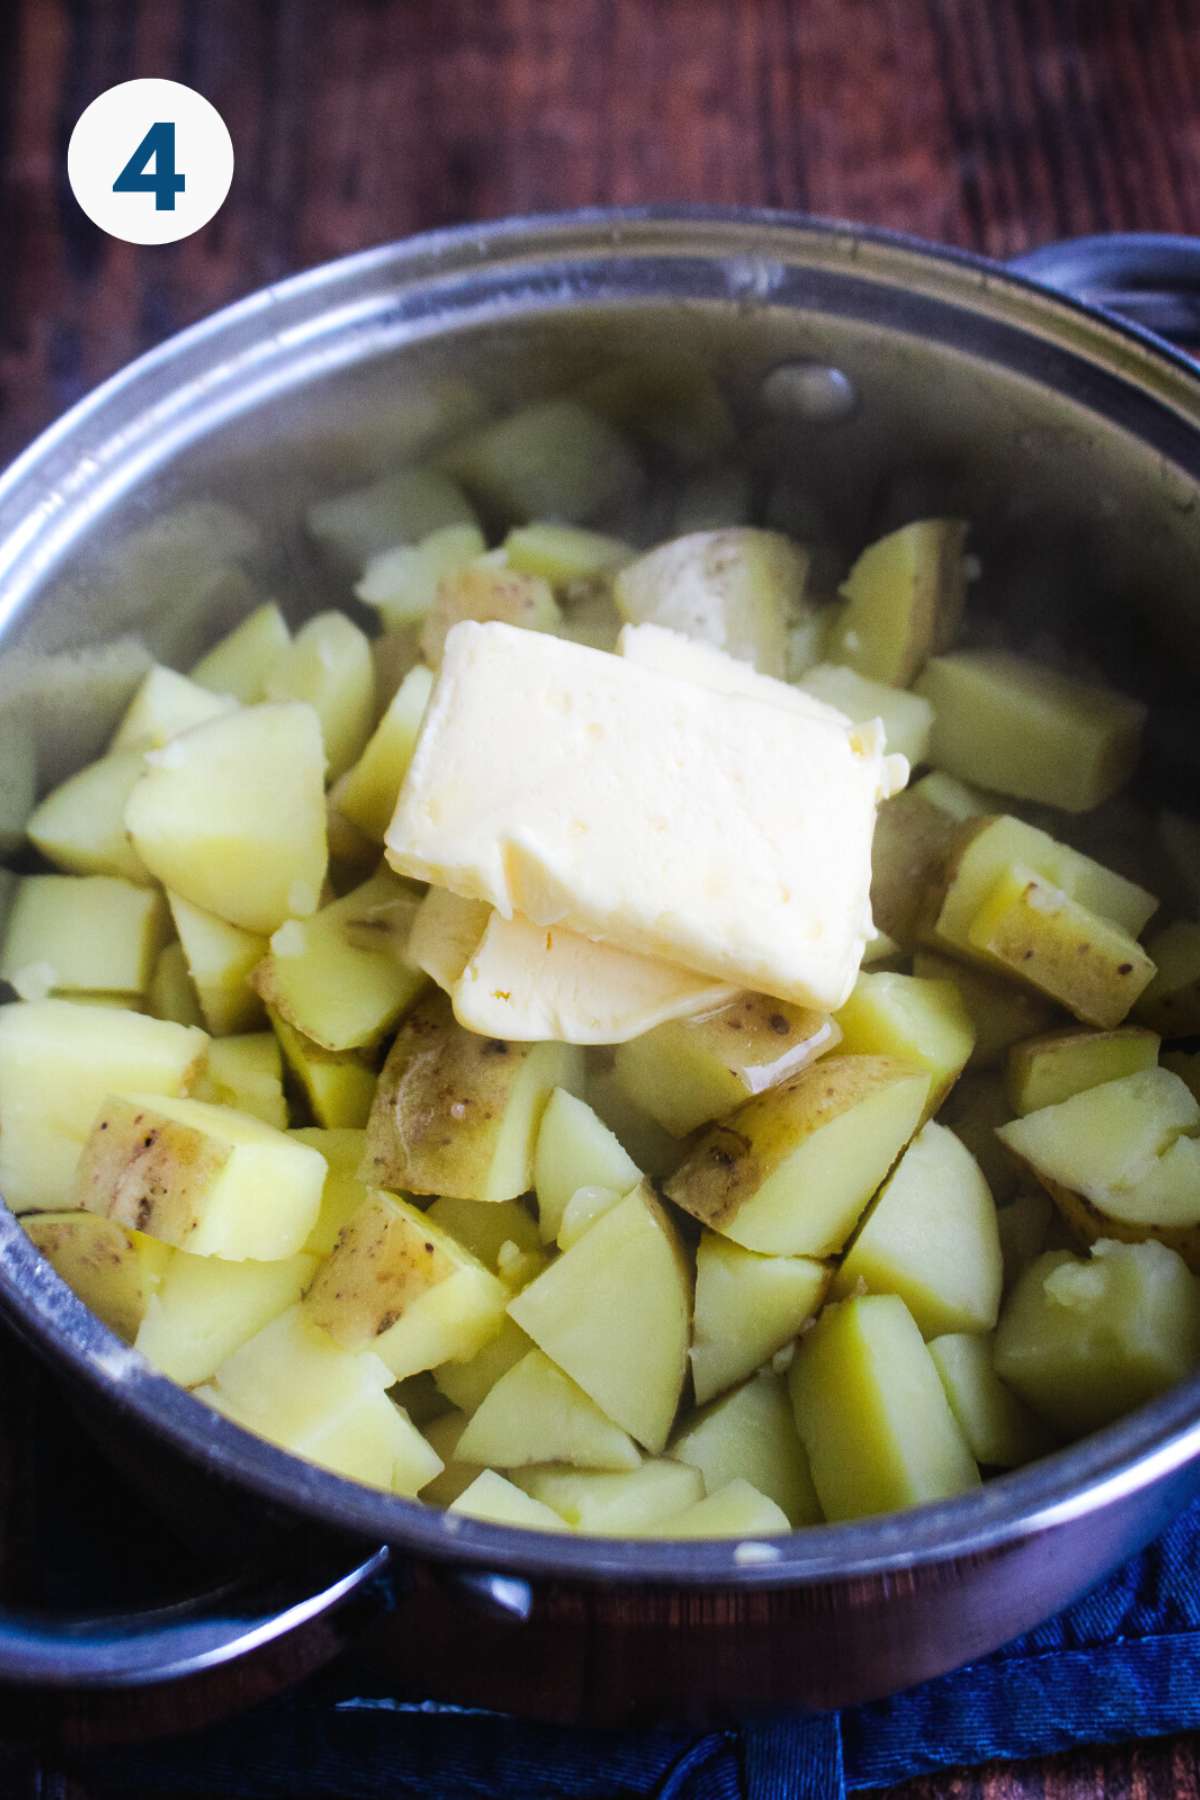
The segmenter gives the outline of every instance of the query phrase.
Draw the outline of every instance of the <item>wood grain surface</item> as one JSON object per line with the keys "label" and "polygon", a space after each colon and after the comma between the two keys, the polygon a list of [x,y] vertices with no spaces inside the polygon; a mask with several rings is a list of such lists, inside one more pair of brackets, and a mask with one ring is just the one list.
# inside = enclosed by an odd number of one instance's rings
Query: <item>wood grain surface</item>
{"label": "wood grain surface", "polygon": [[[769,205],[866,220],[1004,256],[1055,237],[1113,229],[1200,231],[1200,6],[1186,0],[4,0],[0,21],[0,454],[9,456],[74,399],[141,350],[235,297],[322,259],[424,228],[511,213],[657,200]],[[180,245],[141,250],[104,238],[75,206],[65,179],[65,150],[74,120],[100,90],[136,75],[168,75],[197,87],[220,108],[232,132],[238,164],[229,200],[213,224]],[[906,1797],[1132,1796],[1178,1800],[1200,1793],[1200,1745],[1187,1738],[911,1783]],[[32,1539],[23,1449],[47,1395],[21,1363],[0,1391],[0,1571],[21,1576]],[[101,1787],[0,1747],[0,1789],[9,1800],[108,1800]],[[162,1730],[170,1699],[145,1698],[146,1729]]]}

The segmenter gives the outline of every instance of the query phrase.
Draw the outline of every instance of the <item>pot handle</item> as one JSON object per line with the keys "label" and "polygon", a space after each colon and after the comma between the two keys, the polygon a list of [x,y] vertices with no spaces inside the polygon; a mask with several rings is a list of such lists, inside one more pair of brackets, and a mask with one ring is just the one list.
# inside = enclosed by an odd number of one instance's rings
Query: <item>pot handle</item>
{"label": "pot handle", "polygon": [[1059,290],[1087,304],[1111,312],[1191,353],[1200,353],[1200,238],[1156,233],[1115,233],[1061,240],[1010,260],[1007,266],[1015,272]]}
{"label": "pot handle", "polygon": [[363,1558],[343,1545],[339,1554],[326,1547],[319,1562],[300,1554],[297,1568],[287,1574],[239,1580],[168,1607],[108,1616],[73,1616],[0,1609],[0,1684],[83,1690],[112,1689],[174,1681],[210,1670],[263,1648],[356,1597],[386,1609],[394,1603],[396,1574],[386,1546]]}

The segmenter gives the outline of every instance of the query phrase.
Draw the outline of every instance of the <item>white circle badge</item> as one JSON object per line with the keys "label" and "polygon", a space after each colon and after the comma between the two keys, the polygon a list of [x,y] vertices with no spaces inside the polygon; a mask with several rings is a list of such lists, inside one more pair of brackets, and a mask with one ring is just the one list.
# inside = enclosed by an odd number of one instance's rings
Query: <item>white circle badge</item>
{"label": "white circle badge", "polygon": [[193,88],[170,80],[147,78],[122,82],[99,95],[84,111],[71,134],[67,159],[68,177],[77,202],[95,224],[110,235],[140,245],[169,243],[191,235],[212,220],[226,198],[233,177],[234,153],[229,131],[217,109]]}

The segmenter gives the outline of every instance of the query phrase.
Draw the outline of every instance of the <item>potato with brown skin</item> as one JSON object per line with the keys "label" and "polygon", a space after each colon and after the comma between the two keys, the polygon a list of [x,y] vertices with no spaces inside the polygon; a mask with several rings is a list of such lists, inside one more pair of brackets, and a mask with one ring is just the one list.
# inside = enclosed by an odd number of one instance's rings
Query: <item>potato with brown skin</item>
{"label": "potato with brown skin", "polygon": [[866,547],[839,589],[847,604],[830,656],[870,677],[902,688],[911,684],[935,650],[948,648],[956,639],[965,604],[966,578],[963,551],[968,527],[960,520],[931,518],[913,521]]}
{"label": "potato with brown skin", "polygon": [[926,888],[942,866],[960,830],[960,822],[911,788],[883,802],[878,811],[872,850],[871,907],[876,927],[909,949],[917,942],[919,918]]}
{"label": "potato with brown skin", "polygon": [[446,638],[455,625],[467,619],[482,622],[497,621],[536,630],[554,630],[562,619],[549,582],[539,576],[517,573],[510,569],[476,562],[441,578],[436,596],[422,628],[420,643],[423,658],[435,669],[440,666]]}
{"label": "potato with brown skin", "polygon": [[113,1221],[87,1212],[63,1212],[32,1215],[23,1222],[26,1233],[59,1275],[101,1320],[126,1341],[133,1342],[154,1288],[173,1253],[165,1246],[128,1230]]}
{"label": "potato with brown skin", "polygon": [[401,1191],[487,1201],[509,1200],[531,1188],[534,1141],[542,1111],[554,1086],[578,1088],[582,1069],[581,1052],[561,1044],[507,1043],[470,1034],[454,1019],[449,999],[439,991],[423,998],[404,1019],[380,1077],[367,1129],[367,1149],[361,1177],[370,1185]]}

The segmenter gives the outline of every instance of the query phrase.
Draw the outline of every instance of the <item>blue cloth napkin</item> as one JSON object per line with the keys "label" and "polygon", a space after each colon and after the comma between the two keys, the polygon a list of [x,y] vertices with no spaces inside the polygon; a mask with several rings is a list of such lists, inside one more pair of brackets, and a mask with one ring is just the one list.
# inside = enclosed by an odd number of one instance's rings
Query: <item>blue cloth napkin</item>
{"label": "blue cloth napkin", "polygon": [[1069,1610],[985,1660],[891,1699],[816,1718],[787,1718],[709,1734],[581,1730],[524,1723],[502,1715],[450,1707],[388,1693],[361,1668],[344,1663],[285,1698],[187,1739],[105,1754],[89,1764],[89,1780],[113,1794],[221,1795],[224,1800],[576,1800],[803,1800],[892,1784],[941,1768],[1037,1756],[1085,1743],[1106,1743],[1200,1727],[1200,1505],[1198,1501],[1148,1550]]}

